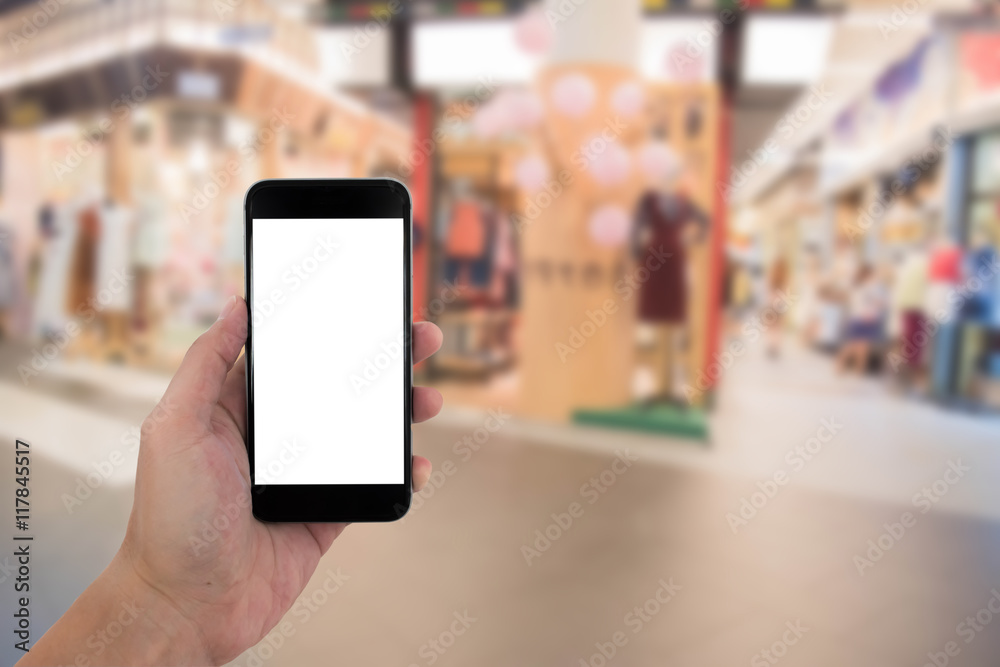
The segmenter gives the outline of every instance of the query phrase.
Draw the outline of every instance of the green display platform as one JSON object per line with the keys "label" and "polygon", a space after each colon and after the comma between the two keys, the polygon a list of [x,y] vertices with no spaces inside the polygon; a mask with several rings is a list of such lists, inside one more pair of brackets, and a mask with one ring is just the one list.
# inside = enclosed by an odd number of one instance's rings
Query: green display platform
{"label": "green display platform", "polygon": [[668,405],[646,406],[635,405],[612,410],[579,410],[573,413],[573,423],[611,428],[624,429],[708,441],[708,425],[705,411],[695,408],[681,409]]}

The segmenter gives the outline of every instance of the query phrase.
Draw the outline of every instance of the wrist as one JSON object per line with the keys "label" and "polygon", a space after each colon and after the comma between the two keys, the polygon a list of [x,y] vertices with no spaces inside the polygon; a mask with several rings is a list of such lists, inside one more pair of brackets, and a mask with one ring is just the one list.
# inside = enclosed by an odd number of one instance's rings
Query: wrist
{"label": "wrist", "polygon": [[77,599],[66,613],[38,641],[17,665],[26,667],[55,664],[88,667],[103,665],[208,665],[214,663],[195,625],[182,614],[169,599],[142,578],[123,554],[119,552],[108,567]]}
{"label": "wrist", "polygon": [[152,582],[146,581],[125,553],[119,552],[95,583],[101,590],[104,611],[103,618],[107,626],[91,643],[105,646],[109,655],[103,660],[111,664],[150,665],[184,664],[189,665],[211,665],[215,663],[196,624],[183,614],[175,603]]}

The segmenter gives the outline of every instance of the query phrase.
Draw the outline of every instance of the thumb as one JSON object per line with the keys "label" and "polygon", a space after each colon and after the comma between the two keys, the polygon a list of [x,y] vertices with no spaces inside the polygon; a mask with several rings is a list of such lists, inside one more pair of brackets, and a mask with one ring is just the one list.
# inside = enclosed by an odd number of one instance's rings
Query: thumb
{"label": "thumb", "polygon": [[248,318],[245,300],[234,295],[226,303],[217,321],[193,343],[171,381],[161,402],[183,418],[193,418],[207,424],[214,408],[218,402],[228,373],[238,358],[246,340]]}

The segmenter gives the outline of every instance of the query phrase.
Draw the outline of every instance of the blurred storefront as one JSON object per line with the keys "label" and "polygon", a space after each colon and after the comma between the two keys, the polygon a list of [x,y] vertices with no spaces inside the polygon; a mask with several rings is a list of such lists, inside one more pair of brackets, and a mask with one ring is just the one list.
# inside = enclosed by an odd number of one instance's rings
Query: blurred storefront
{"label": "blurred storefront", "polygon": [[[133,2],[79,3],[64,7],[18,46],[18,57],[0,64],[0,126],[2,130],[1,218],[12,239],[11,270],[19,277],[4,300],[4,334],[44,342],[39,361],[21,371],[31,377],[51,358],[84,358],[100,363],[112,361],[170,370],[216,312],[227,294],[243,292],[242,198],[249,184],[266,177],[345,177],[366,175],[374,165],[400,162],[409,142],[409,128],[323,86],[316,77],[321,61],[309,28],[257,0],[216,7],[202,3],[146,0]],[[37,7],[2,15],[4,33],[20,34]]]}
{"label": "blurred storefront", "polygon": [[943,15],[905,36],[910,45],[867,85],[824,112],[782,148],[784,159],[753,181],[738,202],[743,214],[768,223],[758,226],[762,243],[783,253],[797,268],[794,282],[804,300],[802,315],[787,322],[817,348],[837,350],[850,340],[852,295],[856,299],[862,269],[885,292],[885,309],[879,317],[880,332],[864,368],[901,382],[909,389],[949,404],[998,408],[997,342],[995,318],[998,234],[997,147],[1000,94],[996,58],[1000,28],[989,15],[976,18]]}
{"label": "blurred storefront", "polygon": [[[713,185],[722,167],[722,97],[716,78],[718,35],[709,35],[706,45],[686,55],[687,38],[703,29],[698,18],[642,18],[638,7],[609,6],[582,11],[555,31],[541,10],[477,17],[471,10],[458,17],[446,11],[423,13],[414,19],[413,83],[426,126],[417,128],[413,181],[432,183],[426,192],[434,210],[425,221],[417,214],[419,252],[426,250],[427,292],[416,292],[417,310],[444,328],[446,347],[430,361],[426,373],[443,388],[479,405],[509,405],[522,415],[560,421],[575,419],[656,430],[676,417],[682,428],[703,434],[701,411],[712,391],[706,372],[715,337],[724,211]],[[642,322],[639,294],[651,276],[636,245],[641,230],[637,214],[641,198],[679,187],[704,221],[690,246],[685,245],[671,289],[677,291],[678,313],[666,321]],[[614,27],[604,44],[581,39],[579,32],[593,29],[595,20]],[[489,62],[479,62],[471,43],[490,44]],[[420,138],[435,149],[426,161]],[[567,9],[545,5],[546,11],[563,12]]]}

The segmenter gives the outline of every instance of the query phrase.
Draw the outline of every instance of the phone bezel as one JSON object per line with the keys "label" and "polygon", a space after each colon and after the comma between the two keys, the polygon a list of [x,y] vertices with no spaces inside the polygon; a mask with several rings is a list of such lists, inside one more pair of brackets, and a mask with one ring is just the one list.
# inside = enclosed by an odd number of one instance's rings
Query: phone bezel
{"label": "phone bezel", "polygon": [[[273,522],[381,522],[399,520],[410,507],[412,482],[411,476],[412,372],[411,336],[412,326],[412,206],[409,190],[395,179],[376,178],[372,179],[269,179],[256,182],[247,191],[244,204],[245,291],[249,317],[246,345],[247,436],[246,441],[251,483],[252,513],[259,520]],[[254,218],[398,218],[403,219],[404,305],[404,431],[402,435],[404,464],[404,484],[394,485],[344,484],[318,485],[256,485],[254,477],[254,417],[252,245]]]}

